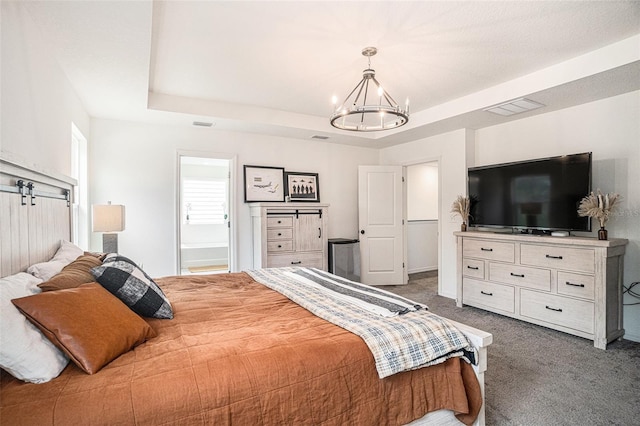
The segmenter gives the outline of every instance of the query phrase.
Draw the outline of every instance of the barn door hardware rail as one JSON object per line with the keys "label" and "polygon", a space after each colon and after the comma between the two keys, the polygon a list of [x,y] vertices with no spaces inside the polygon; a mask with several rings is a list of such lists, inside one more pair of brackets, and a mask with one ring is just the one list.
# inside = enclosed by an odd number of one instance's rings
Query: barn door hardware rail
{"label": "barn door hardware rail", "polygon": [[319,215],[321,219],[322,217],[323,210],[322,209],[314,210],[302,210],[296,209],[292,211],[284,211],[286,210],[275,212],[269,212],[265,213],[269,216],[269,215],[273,215],[294,214],[298,219],[299,215]]}
{"label": "barn door hardware rail", "polygon": [[30,181],[26,182],[22,179],[16,180],[15,186],[4,185],[0,185],[0,192],[15,193],[21,195],[21,205],[27,205],[27,197],[30,197],[30,205],[35,205],[36,197],[48,198],[66,200],[68,208],[70,206],[71,198],[70,190],[62,190],[62,194],[37,190],[34,183]]}

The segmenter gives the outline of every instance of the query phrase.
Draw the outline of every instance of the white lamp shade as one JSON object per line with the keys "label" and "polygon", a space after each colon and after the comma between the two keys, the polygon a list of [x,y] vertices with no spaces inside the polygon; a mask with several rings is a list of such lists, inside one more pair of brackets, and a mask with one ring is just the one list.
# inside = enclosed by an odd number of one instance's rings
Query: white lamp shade
{"label": "white lamp shade", "polygon": [[124,205],[92,205],[92,232],[117,232],[125,230],[125,209]]}

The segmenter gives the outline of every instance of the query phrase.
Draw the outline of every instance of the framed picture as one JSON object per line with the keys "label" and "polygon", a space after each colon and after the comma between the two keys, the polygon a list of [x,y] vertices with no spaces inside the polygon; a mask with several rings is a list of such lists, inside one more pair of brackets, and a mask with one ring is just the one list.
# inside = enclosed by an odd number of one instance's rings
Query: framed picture
{"label": "framed picture", "polygon": [[286,195],[289,197],[290,201],[303,202],[320,202],[318,174],[316,173],[285,172],[286,186]]}
{"label": "framed picture", "polygon": [[283,202],[285,194],[284,181],[284,168],[278,167],[256,166],[244,165],[245,198],[245,202]]}

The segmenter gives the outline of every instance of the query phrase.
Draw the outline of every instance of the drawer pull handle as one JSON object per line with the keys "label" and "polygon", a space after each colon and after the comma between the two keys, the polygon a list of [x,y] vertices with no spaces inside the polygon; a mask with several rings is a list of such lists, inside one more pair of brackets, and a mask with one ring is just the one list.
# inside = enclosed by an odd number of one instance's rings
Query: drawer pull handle
{"label": "drawer pull handle", "polygon": [[292,261],[291,264],[293,265],[300,264],[303,262],[301,261]]}
{"label": "drawer pull handle", "polygon": [[546,258],[553,259],[557,259],[562,260],[563,258],[562,256],[558,256],[548,255],[547,253]]}
{"label": "drawer pull handle", "polygon": [[479,267],[469,266],[467,266],[468,269],[475,270],[479,270]]}
{"label": "drawer pull handle", "polygon": [[511,276],[517,277],[524,278],[524,274],[520,274],[510,273]]}
{"label": "drawer pull handle", "polygon": [[282,248],[282,246],[280,245],[276,246],[279,248]]}
{"label": "drawer pull handle", "polygon": [[547,305],[545,305],[545,307],[546,309],[558,312],[562,312],[562,309],[560,308],[553,308]]}
{"label": "drawer pull handle", "polygon": [[580,284],[572,283],[568,281],[567,280],[565,284],[571,286],[580,287],[584,288],[585,286],[584,284]]}
{"label": "drawer pull handle", "polygon": [[481,294],[489,296],[493,296],[493,293],[482,291],[484,290],[481,290]]}
{"label": "drawer pull handle", "polygon": [[481,248],[481,252],[482,251],[492,252],[494,250],[491,248]]}
{"label": "drawer pull handle", "polygon": [[277,223],[280,224],[283,222],[280,220],[278,220]]}
{"label": "drawer pull handle", "polygon": [[276,235],[281,236],[282,236],[282,233],[279,233]]}

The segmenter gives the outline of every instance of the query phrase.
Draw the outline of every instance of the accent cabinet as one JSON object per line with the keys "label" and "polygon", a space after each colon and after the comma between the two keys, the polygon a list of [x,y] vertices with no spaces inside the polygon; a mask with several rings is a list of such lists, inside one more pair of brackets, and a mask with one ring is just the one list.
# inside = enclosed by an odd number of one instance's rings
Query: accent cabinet
{"label": "accent cabinet", "polygon": [[253,268],[260,268],[295,266],[312,267],[327,270],[328,243],[327,239],[328,221],[328,204],[290,203],[251,203],[250,210],[252,224],[253,246]]}
{"label": "accent cabinet", "polygon": [[555,237],[470,231],[472,232],[455,232],[457,243],[457,306],[468,305],[593,340],[595,348],[606,349],[607,343],[624,336],[623,321],[623,259],[628,239],[599,240],[585,237]]}

